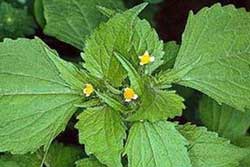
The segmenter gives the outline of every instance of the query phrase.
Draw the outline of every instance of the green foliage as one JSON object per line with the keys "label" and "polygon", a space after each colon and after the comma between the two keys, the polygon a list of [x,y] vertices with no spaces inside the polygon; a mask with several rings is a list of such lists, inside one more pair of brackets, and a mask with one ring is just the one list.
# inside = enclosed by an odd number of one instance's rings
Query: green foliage
{"label": "green foliage", "polygon": [[182,111],[185,107],[183,103],[183,98],[177,95],[174,91],[170,91],[154,90],[152,88],[148,88],[144,93],[142,97],[141,98],[141,105],[138,111],[137,111],[127,119],[131,121],[148,120],[153,122],[156,121],[163,120],[167,118],[173,118],[177,116],[181,115]]}
{"label": "green foliage", "polygon": [[[38,167],[42,165],[49,167],[124,167],[249,167],[250,144],[247,129],[250,125],[249,106],[250,82],[249,35],[250,15],[244,10],[229,6],[222,7],[217,4],[209,8],[204,8],[195,15],[191,12],[183,37],[183,42],[179,46],[174,42],[163,43],[148,22],[137,17],[146,6],[146,2],[123,12],[117,8],[123,8],[121,1],[103,0],[84,1],[76,0],[37,0],[34,5],[37,19],[43,28],[45,33],[74,46],[82,51],[81,56],[84,61],[73,64],[60,58],[56,51],[51,49],[38,38],[28,39],[20,38],[16,40],[6,39],[0,43],[0,153],[0,166],[7,167]],[[184,98],[176,93],[175,89],[187,98],[191,91],[183,87],[177,89],[174,83],[196,89],[205,94],[199,103],[199,112],[201,120],[208,129],[218,132],[222,136],[231,139],[235,145],[231,144],[229,140],[218,136],[216,132],[210,132],[204,127],[197,127],[188,123],[182,126],[169,121],[178,120],[184,120],[181,112],[185,109]],[[85,147],[71,146],[57,143],[62,140],[59,134],[67,127],[68,132],[78,130],[79,143]],[[149,55],[146,59],[152,60],[148,64],[140,65],[141,56],[147,51]],[[86,93],[88,89],[87,85],[91,87],[91,93]]]}
{"label": "green foliage", "polygon": [[87,1],[77,0],[43,0],[44,8],[44,13],[46,24],[44,29],[44,33],[52,36],[62,41],[70,44],[81,50],[82,50],[85,44],[85,40],[88,35],[99,25],[101,21],[105,21],[106,17],[101,14],[96,7],[97,5],[101,5],[118,9],[122,9],[124,8],[121,0],[91,0]]}
{"label": "green foliage", "polygon": [[0,166],[3,167],[39,167],[41,163],[41,161],[38,156],[39,155],[34,154],[20,155],[13,155],[7,154],[5,155],[1,155],[0,158]]}
{"label": "green foliage", "polygon": [[99,28],[94,31],[90,37],[86,42],[86,46],[84,50],[83,59],[85,60],[84,67],[93,75],[108,82],[114,86],[120,86],[122,82],[127,75],[125,71],[121,65],[116,58],[114,53],[116,52],[123,56],[124,58],[129,59],[131,64],[135,66],[135,69],[138,69],[139,64],[138,60],[138,56],[142,55],[147,49],[150,53],[156,57],[155,62],[145,68],[145,73],[151,73],[158,67],[162,64],[163,49],[163,45],[161,41],[160,42],[156,33],[145,20],[140,20],[137,16],[141,10],[145,7],[145,3],[132,9],[126,11],[122,14],[117,14],[108,21],[107,23],[101,24]]}
{"label": "green foliage", "polygon": [[[234,141],[236,145],[240,145],[239,146],[244,148],[249,149],[250,152],[250,137],[248,136],[243,136]],[[248,156],[245,157],[240,163],[240,167],[246,167],[250,166],[250,154],[249,152]]]}
{"label": "green foliage", "polygon": [[192,164],[193,167],[237,167],[239,166],[239,162],[250,153],[250,150],[237,147],[233,145],[226,139],[218,137],[217,133],[207,131],[206,128],[193,126],[195,125],[193,125],[187,124],[183,126],[180,126],[179,130],[182,135],[187,139],[189,143],[188,150],[189,156],[191,160]]}
{"label": "green foliage", "polygon": [[180,47],[175,41],[171,41],[166,43],[165,42],[164,47],[165,55],[163,57],[163,62],[164,60],[162,67],[161,65],[161,70],[165,70],[173,68],[175,61]]}
{"label": "green foliage", "polygon": [[199,115],[200,113],[201,120],[204,124],[209,130],[218,132],[221,136],[228,138],[231,140],[234,140],[246,134],[247,131],[250,126],[250,112],[243,113],[243,112],[236,111],[236,109],[226,105],[219,105],[217,102],[206,96],[204,96],[200,102],[199,111]]}
{"label": "green foliage", "polygon": [[47,167],[69,167],[74,166],[75,162],[81,158],[83,154],[81,149],[79,147],[71,146],[64,146],[63,144],[59,143],[53,143],[50,147],[48,152],[46,156],[45,163]]}
{"label": "green foliage", "polygon": [[154,4],[162,2],[164,0],[143,0],[146,2],[153,3]]}
{"label": "green foliage", "polygon": [[[26,39],[11,40],[7,39],[2,43],[0,45],[0,78],[5,78],[0,80],[1,89],[0,90],[0,104],[1,108],[0,113],[0,151],[9,151],[13,153],[25,153],[30,151],[34,151],[43,145],[47,145],[62,131],[63,131],[69,120],[76,110],[73,104],[77,103],[81,98],[81,90],[73,89],[71,78],[65,78],[61,72],[68,72],[60,66],[59,69],[56,65],[60,63],[70,64],[58,59],[55,53],[49,50],[47,46],[39,39],[30,40]],[[71,73],[73,75],[79,73],[76,70]],[[74,78],[77,80],[80,78]]]}
{"label": "green foliage", "polygon": [[79,131],[79,139],[80,143],[85,144],[86,151],[89,155],[93,154],[97,157],[99,161],[103,163],[110,167],[122,167],[121,160],[121,154],[123,146],[123,140],[125,139],[126,135],[125,131],[125,127],[122,122],[121,117],[118,112],[108,107],[104,107],[94,108],[88,109],[86,110],[78,116],[79,121],[76,126]]}
{"label": "green foliage", "polygon": [[159,121],[154,123],[150,123],[145,121],[146,122],[139,122],[134,124],[130,130],[125,152],[127,154],[129,163],[128,167],[177,167],[175,166],[182,167],[192,167],[188,156],[187,147],[186,149],[187,142],[178,132],[175,128],[175,125],[172,123],[164,121]]}
{"label": "green foliage", "polygon": [[241,111],[245,111],[246,108],[250,108],[250,91],[249,87],[250,83],[250,52],[249,48],[250,36],[249,30],[250,26],[250,16],[244,9],[235,9],[235,7],[231,5],[221,7],[218,3],[210,8],[205,8],[196,14],[190,13],[185,31],[183,35],[182,43],[174,66],[174,71],[176,71],[178,76],[175,81],[176,83],[196,89],[206,94],[214,99],[221,104],[224,103],[233,107]]}
{"label": "green foliage", "polygon": [[31,4],[32,6],[33,0],[0,0],[0,3],[5,2],[9,3],[10,4],[14,7],[17,8],[24,8],[29,7],[30,9]]}
{"label": "green foliage", "polygon": [[7,37],[13,38],[22,37],[34,34],[35,32],[35,27],[36,27],[34,22],[32,16],[29,15],[27,10],[26,8],[22,9],[18,9],[12,6],[12,5],[5,2],[0,2],[0,40]]}
{"label": "green foliage", "polygon": [[44,28],[44,27],[46,23],[46,21],[44,15],[44,11],[43,0],[35,0],[34,3],[34,8],[33,6],[34,10],[34,15],[36,19],[36,20],[39,25],[40,26]]}
{"label": "green foliage", "polygon": [[95,159],[91,158],[86,158],[81,160],[80,160],[76,162],[76,167],[106,167],[100,163]]}

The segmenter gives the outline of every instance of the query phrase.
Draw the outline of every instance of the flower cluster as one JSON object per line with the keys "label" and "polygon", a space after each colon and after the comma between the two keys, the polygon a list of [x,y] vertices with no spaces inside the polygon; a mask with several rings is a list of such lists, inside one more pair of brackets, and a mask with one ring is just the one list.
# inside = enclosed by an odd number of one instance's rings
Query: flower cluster
{"label": "flower cluster", "polygon": [[[135,92],[135,90],[129,87],[128,87],[124,89],[123,93],[123,97],[126,103],[127,102],[132,102],[130,101],[135,100],[139,97],[138,96]],[[142,55],[138,57],[140,61],[139,64],[143,66],[144,65],[146,65],[150,63],[154,62],[155,58],[155,57],[150,55],[148,51],[144,51],[146,52]],[[94,91],[95,90],[93,85],[89,83],[88,83],[86,84],[85,85],[85,86],[83,90],[84,95],[87,97],[89,97]]]}

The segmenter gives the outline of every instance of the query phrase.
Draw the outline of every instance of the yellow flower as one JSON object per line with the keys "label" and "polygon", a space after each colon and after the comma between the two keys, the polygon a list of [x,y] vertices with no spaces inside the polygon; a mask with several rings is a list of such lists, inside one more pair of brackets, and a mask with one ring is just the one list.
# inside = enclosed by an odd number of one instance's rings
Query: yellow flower
{"label": "yellow flower", "polygon": [[92,84],[86,84],[84,89],[83,92],[84,93],[86,97],[88,97],[94,92],[94,88]]}
{"label": "yellow flower", "polygon": [[147,50],[142,56],[139,56],[140,61],[140,65],[145,65],[150,63],[154,61],[155,59],[155,57],[150,55]]}
{"label": "yellow flower", "polygon": [[137,93],[136,95],[133,89],[131,88],[125,88],[123,95],[126,102],[131,102],[129,101],[136,100],[138,97]]}

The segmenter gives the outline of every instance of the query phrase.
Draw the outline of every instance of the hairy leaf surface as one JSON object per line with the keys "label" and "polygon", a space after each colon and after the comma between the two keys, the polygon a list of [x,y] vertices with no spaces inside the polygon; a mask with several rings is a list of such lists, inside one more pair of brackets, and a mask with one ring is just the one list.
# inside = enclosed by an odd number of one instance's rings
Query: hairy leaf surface
{"label": "hairy leaf surface", "polygon": [[201,100],[199,108],[199,112],[201,120],[208,129],[216,132],[223,137],[230,138],[228,139],[233,140],[246,134],[247,131],[250,126],[250,111],[244,113],[242,112],[237,111],[233,108],[227,105],[220,105],[215,101],[207,96],[203,96],[202,100]]}
{"label": "hairy leaf surface", "polygon": [[185,106],[183,103],[184,99],[180,96],[175,93],[175,91],[169,91],[155,90],[151,88],[147,88],[141,98],[142,103],[141,101],[140,107],[135,113],[128,118],[129,121],[148,120],[154,122],[154,121],[165,120],[168,118],[173,118],[176,116],[180,116]]}
{"label": "hairy leaf surface", "polygon": [[43,0],[44,8],[44,13],[46,21],[46,25],[44,31],[47,34],[57,38],[62,41],[70,44],[76,47],[81,50],[83,49],[85,42],[86,37],[103,21],[107,20],[105,16],[104,16],[97,10],[97,5],[118,9],[124,9],[123,4],[121,0]]}
{"label": "hairy leaf surface", "polygon": [[194,88],[208,95],[220,103],[224,103],[243,111],[247,108],[250,108],[250,46],[250,35],[249,31],[250,27],[250,14],[243,9],[237,9],[231,5],[221,7],[218,3],[210,8],[205,8],[196,14],[190,13],[185,31],[183,35],[182,44],[175,63],[174,70],[178,71],[180,75],[179,80],[175,81],[182,85]]}
{"label": "hairy leaf surface", "polygon": [[138,122],[134,124],[130,130],[125,152],[127,154],[129,163],[128,167],[187,167],[191,167],[191,165],[186,148],[187,142],[180,134],[175,128],[175,124],[168,122],[164,121],[160,121],[152,123],[146,121],[144,122]]}
{"label": "hairy leaf surface", "polygon": [[[68,68],[63,69],[63,67],[58,68],[58,64],[62,63],[65,65],[71,66],[72,65],[59,59],[41,40],[37,39],[30,40],[26,39],[10,40],[8,39],[0,44],[0,130],[0,151],[9,151],[13,153],[24,153],[37,150],[40,146],[49,144],[53,138],[63,131],[68,121],[75,111],[74,104],[78,102],[81,98],[81,90],[77,89],[73,89],[72,80],[68,80],[62,72]],[[75,69],[70,72],[73,76],[79,72]]]}
{"label": "hairy leaf surface", "polygon": [[121,154],[123,147],[123,140],[125,139],[126,135],[125,131],[125,127],[122,122],[121,118],[118,112],[108,107],[100,107],[96,108],[91,108],[86,110],[78,116],[79,121],[76,126],[79,131],[79,139],[81,144],[85,144],[85,149],[88,154],[94,154],[100,162],[110,167],[122,167],[121,160]]}
{"label": "hairy leaf surface", "polygon": [[218,137],[217,133],[212,132],[208,132],[205,127],[198,127],[188,124],[185,125],[180,127],[180,132],[189,142],[188,151],[189,149],[189,156],[192,162],[192,166],[195,167],[238,167],[241,160],[248,155],[250,150],[244,149],[233,145],[226,139]]}

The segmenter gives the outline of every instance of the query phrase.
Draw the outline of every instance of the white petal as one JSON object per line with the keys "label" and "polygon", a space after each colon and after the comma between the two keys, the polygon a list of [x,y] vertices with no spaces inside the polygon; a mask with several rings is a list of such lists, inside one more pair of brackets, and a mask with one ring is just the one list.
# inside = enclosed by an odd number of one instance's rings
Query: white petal
{"label": "white petal", "polygon": [[154,62],[155,61],[155,57],[153,56],[151,57],[150,58],[150,62]]}
{"label": "white petal", "polygon": [[145,51],[144,55],[145,54],[149,55],[149,52],[148,51]]}
{"label": "white petal", "polygon": [[140,65],[144,65],[144,63],[140,62]]}
{"label": "white petal", "polygon": [[87,92],[87,90],[85,89],[83,91],[85,95]]}
{"label": "white petal", "polygon": [[133,97],[134,101],[135,100],[139,97],[138,96],[136,93]]}
{"label": "white petal", "polygon": [[145,120],[140,120],[140,122],[143,122]]}
{"label": "white petal", "polygon": [[131,102],[131,99],[125,99],[125,102]]}

